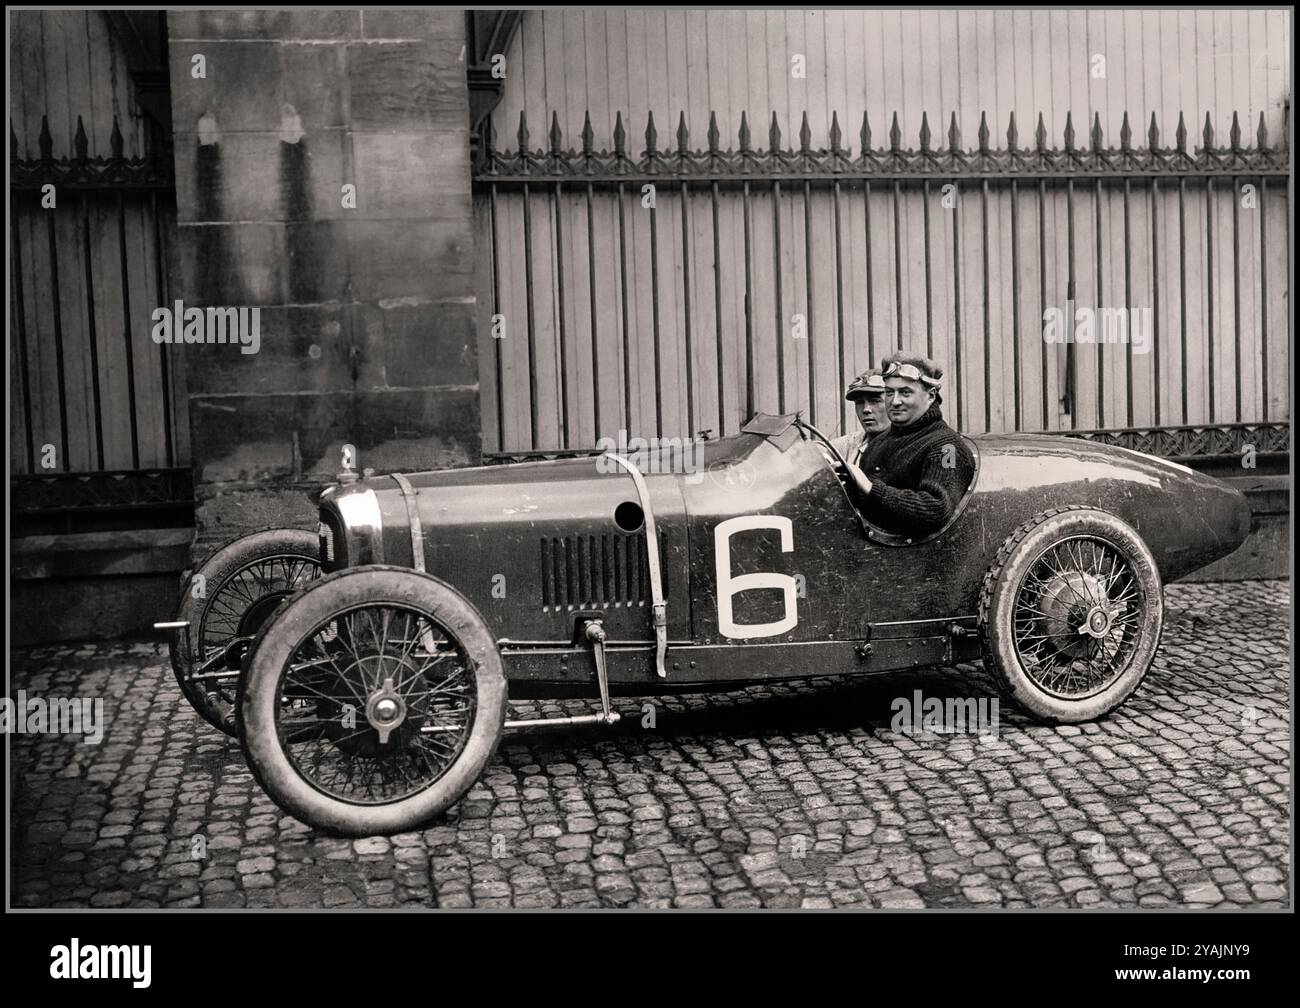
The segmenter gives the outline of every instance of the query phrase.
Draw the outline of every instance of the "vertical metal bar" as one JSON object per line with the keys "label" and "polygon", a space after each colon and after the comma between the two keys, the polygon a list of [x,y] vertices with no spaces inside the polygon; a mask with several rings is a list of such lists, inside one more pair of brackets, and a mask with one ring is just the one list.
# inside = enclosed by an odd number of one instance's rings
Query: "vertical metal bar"
{"label": "vertical metal bar", "polygon": [[1267,267],[1266,215],[1265,210],[1266,178],[1261,175],[1260,179],[1258,204],[1260,227],[1260,245],[1261,345],[1260,357],[1263,398],[1262,420],[1267,422],[1269,418],[1270,401],[1268,363],[1269,359],[1268,344],[1268,336]]}
{"label": "vertical metal bar", "polygon": [[620,182],[617,189],[620,256],[620,277],[622,300],[623,395],[624,403],[624,429],[630,438],[632,432],[631,382],[630,377],[630,333],[627,270],[625,211],[625,184]]}
{"label": "vertical metal bar", "polygon": [[1040,308],[1035,327],[1038,331],[1038,342],[1040,346],[1041,380],[1041,397],[1042,430],[1050,430],[1049,397],[1049,372],[1047,343],[1043,340],[1041,327],[1046,310],[1046,248],[1045,223],[1046,181],[1040,177],[1038,187],[1039,280]]}
{"label": "vertical metal bar", "polygon": [[631,544],[636,541],[631,536],[620,534],[614,541],[615,569],[615,601],[630,599],[628,572],[628,563],[627,558]]}
{"label": "vertical metal bar", "polygon": [[808,380],[808,402],[807,406],[809,422],[816,425],[815,407],[816,403],[815,344],[812,246],[811,188],[809,182],[805,180],[803,188],[804,202],[804,225],[805,281],[806,311],[806,329]]}
{"label": "vertical metal bar", "polygon": [[687,435],[693,438],[696,432],[694,407],[695,401],[693,358],[693,345],[691,323],[691,278],[690,255],[689,194],[687,182],[683,179],[681,183],[682,259],[684,317],[684,330],[686,378]]}
{"label": "vertical metal bar", "polygon": [[589,281],[589,302],[591,333],[592,373],[595,435],[598,440],[602,436],[600,406],[601,388],[599,366],[598,317],[595,298],[596,284],[593,196],[593,185],[588,181],[585,191],[587,226]]}
{"label": "vertical metal bar", "polygon": [[551,193],[551,205],[553,212],[556,261],[555,271],[557,288],[558,326],[557,337],[559,359],[558,363],[561,416],[561,447],[567,448],[571,447],[568,398],[565,291],[564,287],[565,267],[563,256],[562,190],[561,183],[557,181]]}
{"label": "vertical metal bar", "polygon": [[1180,376],[1181,396],[1181,418],[1184,425],[1188,423],[1189,410],[1188,398],[1187,359],[1187,283],[1186,260],[1186,228],[1185,211],[1186,177],[1179,177],[1179,253],[1180,269],[1179,273],[1180,295]]}
{"label": "vertical metal bar", "polygon": [[893,201],[894,273],[895,277],[896,325],[896,350],[902,350],[904,337],[902,281],[901,270],[901,254],[900,183],[896,178],[892,188]]}
{"label": "vertical metal bar", "polygon": [[601,562],[604,582],[603,587],[603,601],[607,603],[616,601],[619,597],[616,592],[615,579],[616,571],[614,557],[614,553],[611,549],[611,536],[604,533],[601,537]]}
{"label": "vertical metal bar", "polygon": [[1067,309],[1066,356],[1064,382],[1065,388],[1061,403],[1070,417],[1071,429],[1078,429],[1078,418],[1075,406],[1074,326],[1075,320],[1075,310],[1074,299],[1076,291],[1075,257],[1074,250],[1074,183],[1071,177],[1067,182]]}
{"label": "vertical metal bar", "polygon": [[[105,467],[103,428],[103,414],[99,378],[99,367],[92,264],[91,259],[92,247],[90,231],[89,194],[83,191],[80,197],[80,206],[82,213],[82,231],[85,266],[85,287],[90,359],[90,380],[94,413],[97,468],[102,471]],[[124,282],[126,263],[123,258]],[[130,338],[130,330],[128,325],[128,342]]]}
{"label": "vertical metal bar", "polygon": [[778,391],[778,413],[785,414],[785,407],[784,341],[786,332],[786,323],[784,316],[780,217],[781,199],[780,180],[774,180],[773,185],[774,276],[775,280],[777,373]]}
{"label": "vertical metal bar", "polygon": [[[1094,311],[1094,327],[1096,323],[1096,317],[1104,304],[1102,222],[1102,198],[1103,194],[1101,178],[1097,178],[1095,182],[1094,199],[1094,212],[1096,284]],[[1105,369],[1104,365],[1105,345],[1102,339],[1098,338],[1096,358],[1097,378],[1097,428],[1105,428]],[[1094,328],[1094,339],[1099,335]]]}
{"label": "vertical metal bar", "polygon": [[642,587],[643,583],[643,576],[640,545],[643,537],[639,535],[629,540],[627,581],[629,592],[629,599],[646,597]]}
{"label": "vertical metal bar", "polygon": [[125,209],[123,195],[119,191],[117,199],[122,296],[124,316],[126,359],[128,383],[128,397],[132,453],[132,467],[136,469],[140,468],[137,405],[134,364],[133,332],[130,305],[128,274],[129,270],[126,243]]}
{"label": "vertical metal bar", "polygon": [[991,404],[991,353],[990,286],[988,199],[988,183],[986,178],[982,183],[981,191],[982,245],[984,345],[983,349],[984,379],[984,414],[986,431],[992,431]]}
{"label": "vertical metal bar", "polygon": [[658,292],[657,209],[653,205],[649,208],[650,224],[651,279],[653,352],[654,370],[655,410],[654,434],[659,437],[663,432],[660,313]]}
{"label": "vertical metal bar", "polygon": [[[836,296],[837,318],[838,384],[841,389],[847,384],[845,373],[845,340],[842,251],[842,238],[840,214],[840,181],[836,179],[833,185],[833,208],[834,218]],[[848,402],[841,394],[836,397],[840,404],[840,430],[848,433]]]}
{"label": "vertical metal bar", "polygon": [[722,364],[722,243],[718,230],[718,184],[715,180],[712,191],[713,207],[713,285],[714,335],[717,339],[718,351],[718,437],[725,437],[727,432],[727,413],[726,402],[723,397],[724,389],[724,368]]}
{"label": "vertical metal bar", "polygon": [[1013,316],[1012,335],[1013,365],[1013,430],[1018,431],[1022,430],[1021,419],[1021,378],[1020,345],[1021,341],[1019,304],[1020,288],[1018,219],[1018,183],[1014,178],[1011,183],[1011,211],[1010,215],[1011,231],[1012,311]]}
{"label": "vertical metal bar", "polygon": [[34,474],[36,467],[32,425],[33,413],[31,397],[25,314],[26,307],[22,279],[22,264],[20,238],[18,221],[19,211],[16,200],[11,200],[11,248],[12,252],[11,273],[16,303],[15,317],[19,355],[19,371],[23,416],[27,418],[25,423],[27,474]]}
{"label": "vertical metal bar", "polygon": [[564,584],[565,594],[564,603],[573,604],[578,601],[579,588],[577,567],[576,544],[573,535],[567,535],[563,537],[564,562],[564,571],[565,577]]}
{"label": "vertical metal bar", "polygon": [[1240,302],[1241,298],[1241,284],[1240,280],[1241,264],[1240,231],[1240,187],[1238,178],[1234,176],[1232,182],[1233,228],[1233,279],[1234,301],[1234,357],[1235,421],[1240,423],[1242,419],[1242,335]]}
{"label": "vertical metal bar", "polygon": [[70,470],[69,436],[67,414],[66,382],[63,355],[63,335],[60,296],[61,286],[59,281],[56,232],[53,213],[46,214],[49,257],[50,257],[52,300],[54,328],[53,334],[55,349],[59,410],[61,430],[61,447],[62,451],[60,468],[65,472]]}
{"label": "vertical metal bar", "polygon": [[1213,188],[1213,176],[1206,176],[1206,220],[1205,239],[1207,262],[1205,290],[1207,295],[1207,323],[1206,327],[1208,367],[1207,375],[1208,397],[1208,413],[1207,422],[1213,423],[1217,418],[1215,387],[1215,329],[1214,325],[1215,281],[1212,218]]}
{"label": "vertical metal bar", "polygon": [[871,182],[862,182],[862,243],[866,246],[867,272],[867,367],[874,368],[876,364],[876,297],[872,292],[871,271]]}
{"label": "vertical metal bar", "polygon": [[750,203],[750,184],[747,178],[743,183],[742,192],[742,214],[745,280],[744,298],[746,363],[746,392],[745,421],[752,417],[754,409],[754,377],[753,358],[754,354],[753,333],[753,292]]}
{"label": "vertical metal bar", "polygon": [[592,602],[596,600],[593,582],[594,568],[593,568],[590,536],[579,534],[576,538],[576,553],[579,566],[578,571],[579,598],[581,602]]}
{"label": "vertical metal bar", "polygon": [[[159,359],[163,398],[163,414],[166,464],[169,468],[175,465],[175,434],[173,422],[173,404],[170,371],[166,344],[159,344]],[[155,261],[154,266],[158,305],[163,306],[167,304],[166,279],[162,246],[163,236],[156,190],[150,190],[150,212],[153,224]]]}
{"label": "vertical metal bar", "polygon": [[523,184],[524,254],[525,266],[526,322],[527,330],[530,415],[530,444],[533,451],[538,449],[538,405],[536,387],[536,361],[533,278],[530,190],[528,182]]}
{"label": "vertical metal bar", "polygon": [[923,218],[924,234],[923,238],[924,256],[927,357],[934,358],[932,291],[931,242],[930,237],[930,183],[927,178],[923,184]]}
{"label": "vertical metal bar", "polygon": [[[953,410],[959,429],[966,429],[963,417],[965,403],[963,390],[962,341],[961,257],[960,228],[961,200],[958,199],[953,210],[953,273],[954,295],[954,382],[953,389],[956,399]],[[954,177],[953,184],[956,190],[960,181]]]}
{"label": "vertical metal bar", "polygon": [[1134,423],[1132,334],[1132,322],[1129,316],[1133,309],[1131,281],[1131,270],[1132,248],[1130,234],[1130,179],[1125,178],[1123,199],[1124,239],[1125,301],[1127,326],[1125,350],[1126,358],[1126,426],[1131,428]]}
{"label": "vertical metal bar", "polygon": [[540,542],[540,560],[542,604],[544,609],[551,604],[553,594],[552,590],[553,582],[553,570],[550,546],[551,541],[549,537],[543,537]]}
{"label": "vertical metal bar", "polygon": [[1153,176],[1151,180],[1150,198],[1151,202],[1152,290],[1153,305],[1152,316],[1152,366],[1154,381],[1153,407],[1154,425],[1158,427],[1161,423],[1161,380],[1159,331],[1160,315],[1160,266],[1158,232],[1158,180]]}
{"label": "vertical metal bar", "polygon": [[871,250],[871,217],[870,213],[871,191],[870,181],[865,181],[864,186],[864,234],[866,274],[868,363],[873,369],[876,365],[874,343],[875,324],[874,307],[872,255]]}
{"label": "vertical metal bar", "polygon": [[[493,314],[500,314],[500,303],[499,252],[497,218],[497,184],[492,182],[489,191],[489,206],[490,226]],[[493,338],[494,350],[495,372],[494,378],[498,432],[498,450],[505,451],[506,442],[504,400],[504,351],[503,347],[504,339]],[[531,386],[531,374],[529,380]]]}

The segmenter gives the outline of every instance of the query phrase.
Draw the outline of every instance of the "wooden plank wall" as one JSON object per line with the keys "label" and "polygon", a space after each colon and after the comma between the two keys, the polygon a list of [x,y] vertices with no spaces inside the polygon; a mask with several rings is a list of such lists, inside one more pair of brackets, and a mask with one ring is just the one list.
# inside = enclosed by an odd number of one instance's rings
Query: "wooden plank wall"
{"label": "wooden plank wall", "polygon": [[[168,238],[175,230],[174,195],[169,192],[59,192],[55,209],[41,209],[38,192],[11,192],[10,247],[10,465],[12,474],[41,473],[42,446],[49,443],[57,448],[55,471],[72,473],[188,464],[188,419],[174,405],[185,401],[179,354],[163,360],[163,348],[152,343],[150,313],[168,300]],[[113,116],[118,114],[126,156],[143,156],[144,132],[131,102],[124,60],[116,50],[99,12],[15,12],[11,21],[11,71],[14,76],[13,126],[20,158],[38,158],[41,116],[48,116],[55,157],[72,156],[77,116],[82,116],[91,157],[109,156]]]}
{"label": "wooden plank wall", "polygon": [[[621,197],[597,190],[589,205],[582,190],[499,191],[493,221],[484,187],[478,194],[480,242],[480,304],[498,304],[508,335],[499,348],[480,326],[486,445],[515,450],[587,445],[624,427],[634,434],[732,433],[743,419],[749,340],[758,409],[811,408],[815,422],[833,430],[850,422],[839,393],[848,377],[900,344],[932,350],[949,368],[945,411],[970,431],[1038,430],[1285,419],[1288,415],[1287,247],[1290,212],[1282,183],[1270,185],[1257,210],[1234,210],[1229,184],[1134,182],[1126,185],[1023,186],[967,184],[952,210],[941,208],[938,188],[843,182],[838,190],[754,184],[747,202],[738,188],[660,187],[655,212],[643,209],[635,186]],[[735,147],[741,109],[762,109],[749,119],[754,146],[765,148],[773,110],[786,147],[797,146],[800,117],[807,108],[815,147],[827,146],[831,110],[839,113],[844,145],[856,151],[863,109],[870,115],[874,146],[884,146],[895,109],[906,147],[917,147],[922,110],[928,113],[935,146],[946,143],[949,113],[956,112],[963,148],[976,146],[981,112],[987,110],[992,147],[1005,147],[1008,114],[1015,109],[1021,145],[1030,144],[1040,111],[1052,146],[1059,146],[1068,109],[1083,147],[1096,112],[1108,146],[1116,146],[1125,109],[1138,145],[1155,111],[1163,143],[1171,145],[1179,111],[1186,115],[1190,146],[1198,147],[1205,110],[1225,145],[1234,110],[1250,144],[1260,111],[1276,144],[1289,81],[1287,12],[627,12],[529,11],[507,57],[506,95],[494,115],[500,147],[512,147],[521,109],[528,114],[532,148],[544,147],[554,109],[567,147],[575,147],[588,109],[598,148],[611,148],[615,112],[623,111],[629,151],[640,156],[647,114],[653,111],[661,149],[674,146],[679,113],[685,110],[692,148],[704,148],[709,111],[716,111],[723,147]],[[1121,347],[1076,347],[1076,409],[1061,411],[1065,350],[1041,341],[1043,306],[1065,307],[1068,203],[1073,203],[1076,303],[1136,306],[1156,328],[1153,354],[1129,354]],[[504,435],[497,425],[495,358],[503,357]],[[797,311],[808,318],[809,341],[790,340],[789,319]],[[791,53],[807,56],[807,80],[789,77]],[[1090,53],[1107,57],[1105,80],[1089,76]],[[529,387],[537,397],[538,430],[531,431]],[[746,230],[751,313],[746,324]]]}
{"label": "wooden plank wall", "polygon": [[[805,11],[561,10],[527,11],[507,53],[506,91],[493,117],[511,136],[524,109],[539,145],[554,109],[566,138],[576,138],[589,108],[597,147],[611,148],[615,112],[632,113],[638,130],[651,110],[665,142],[684,109],[699,141],[710,109],[716,111],[724,143],[737,135],[742,109],[761,138],[774,110],[784,129],[808,110],[814,147],[826,147],[831,110],[837,110],[852,145],[864,109],[881,141],[896,110],[904,137],[914,144],[925,111],[938,134],[954,110],[965,145],[972,147],[984,112],[996,137],[1013,111],[1027,139],[1041,111],[1049,135],[1059,144],[1068,111],[1083,138],[1096,112],[1107,137],[1117,139],[1125,109],[1141,137],[1152,112],[1169,139],[1182,111],[1195,137],[1208,111],[1217,136],[1226,139],[1234,110],[1251,136],[1261,110],[1271,137],[1279,138],[1291,81],[1289,11],[1162,11]],[[805,55],[807,77],[791,78],[791,57]],[[1097,56],[1105,57],[1105,77],[1091,76]]]}
{"label": "wooden plank wall", "polygon": [[[188,464],[188,429],[180,355],[162,356],[167,349],[152,342],[150,312],[167,301],[168,235],[174,234],[175,213],[170,194],[158,195],[158,227],[148,194],[126,194],[120,207],[115,194],[64,194],[56,210],[44,210],[31,194],[12,194],[10,230],[11,254],[11,426],[10,457],[12,474],[41,473],[41,446],[52,443],[58,450],[56,472],[85,472]],[[19,354],[26,348],[26,390]]]}
{"label": "wooden plank wall", "polygon": [[117,115],[124,140],[124,154],[131,158],[144,156],[147,131],[143,115],[135,104],[124,54],[110,33],[103,11],[63,10],[59,11],[13,11],[10,16],[11,124],[17,144],[15,154],[21,159],[38,159],[42,115],[48,118],[55,156],[71,155],[79,114],[84,122],[90,157],[109,156],[113,119]]}
{"label": "wooden plank wall", "polygon": [[[814,422],[837,430],[852,420],[839,394],[852,376],[901,346],[929,353],[947,366],[945,412],[969,431],[1054,430],[1284,420],[1289,416],[1287,286],[1288,204],[1280,182],[1268,187],[1257,211],[1238,210],[1235,245],[1231,184],[1166,181],[1129,183],[1126,214],[1124,184],[1076,183],[1072,197],[1062,185],[998,184],[961,190],[951,211],[916,187],[844,182],[839,188],[750,186],[748,256],[743,192],[695,183],[684,201],[677,186],[660,186],[654,212],[642,207],[639,188],[592,194],[590,226],[585,192],[500,191],[496,197],[495,296],[492,247],[479,242],[484,320],[496,298],[507,338],[498,342],[480,326],[486,443],[510,450],[585,446],[622,428],[634,434],[676,436],[703,429],[732,434],[743,421],[751,346],[756,409],[772,412],[810,408]],[[1076,306],[1128,307],[1149,335],[1148,352],[1118,344],[1075,345],[1074,410],[1063,411],[1066,347],[1042,341],[1043,309],[1066,309],[1069,205],[1073,205]],[[505,439],[497,431],[495,354],[503,354]],[[488,196],[478,196],[479,236],[493,233]],[[806,316],[807,340],[793,338],[794,314]],[[532,438],[530,394],[537,397],[538,437]]]}

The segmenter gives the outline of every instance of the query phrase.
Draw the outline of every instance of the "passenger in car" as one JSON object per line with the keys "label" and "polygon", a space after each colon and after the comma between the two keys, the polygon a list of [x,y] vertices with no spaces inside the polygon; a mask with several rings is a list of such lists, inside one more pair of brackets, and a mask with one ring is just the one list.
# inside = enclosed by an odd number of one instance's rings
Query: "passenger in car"
{"label": "passenger in car", "polygon": [[832,440],[832,444],[845,460],[857,465],[871,438],[888,430],[890,424],[885,403],[885,384],[880,369],[871,369],[859,375],[848,387],[844,398],[853,403],[861,431],[849,433]]}
{"label": "passenger in car", "polygon": [[929,358],[900,351],[883,361],[884,400],[891,426],[879,436],[872,437],[859,461],[848,463],[865,519],[886,531],[910,537],[926,536],[948,523],[974,476],[974,457],[959,434],[944,422],[940,409],[943,369]]}

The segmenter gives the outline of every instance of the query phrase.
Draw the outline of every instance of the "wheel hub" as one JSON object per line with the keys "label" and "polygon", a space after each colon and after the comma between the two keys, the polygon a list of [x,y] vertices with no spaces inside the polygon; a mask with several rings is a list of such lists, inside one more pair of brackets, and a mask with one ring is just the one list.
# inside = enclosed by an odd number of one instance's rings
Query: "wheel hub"
{"label": "wheel hub", "polygon": [[349,727],[340,713],[346,714],[348,708],[337,701],[324,705],[329,725],[326,730],[344,752],[356,756],[374,756],[400,743],[407,733],[419,730],[425,720],[427,700],[409,701],[411,696],[422,697],[428,688],[426,680],[412,660],[372,654],[361,657],[341,674],[335,673],[333,684],[322,691],[340,699],[355,697],[361,700],[343,701],[355,705],[355,724]]}
{"label": "wheel hub", "polygon": [[284,600],[291,595],[292,591],[273,591],[259,598],[250,605],[240,620],[237,629],[238,637],[252,637],[256,634]]}
{"label": "wheel hub", "polygon": [[1113,620],[1113,612],[1106,606],[1094,605],[1088,609],[1084,621],[1079,627],[1077,633],[1081,635],[1086,635],[1096,639],[1101,639],[1109,633]]}
{"label": "wheel hub", "polygon": [[1103,581],[1094,575],[1077,571],[1067,571],[1055,574],[1044,586],[1036,604],[1041,620],[1042,632],[1050,638],[1058,651],[1071,656],[1083,656],[1094,641],[1105,636],[1110,630],[1112,619],[1109,601]]}
{"label": "wheel hub", "polygon": [[378,734],[380,745],[386,744],[392,731],[401,725],[406,715],[406,705],[395,689],[392,678],[386,678],[378,689],[371,693],[367,701],[366,712],[367,719]]}

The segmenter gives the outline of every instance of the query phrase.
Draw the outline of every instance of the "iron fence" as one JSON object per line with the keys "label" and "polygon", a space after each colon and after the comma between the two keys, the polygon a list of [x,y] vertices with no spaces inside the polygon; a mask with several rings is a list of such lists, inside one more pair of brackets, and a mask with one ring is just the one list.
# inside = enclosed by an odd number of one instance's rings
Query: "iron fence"
{"label": "iron fence", "polygon": [[[126,158],[119,123],[114,118],[110,156],[90,158],[84,123],[79,115],[72,156],[55,158],[47,119],[42,118],[38,159],[10,161],[10,272],[12,288],[11,467],[16,512],[64,516],[60,528],[73,528],[67,516],[83,511],[135,510],[183,511],[192,500],[188,455],[188,431],[177,421],[180,378],[165,346],[156,346],[149,337],[151,309],[168,303],[169,238],[176,217],[170,153],[156,144],[145,158]],[[11,152],[19,149],[11,130]]]}
{"label": "iron fence", "polygon": [[[523,113],[511,149],[503,149],[489,118],[473,174],[481,230],[482,311],[524,333],[519,347],[502,338],[481,340],[487,438],[504,455],[581,449],[618,425],[643,436],[692,434],[702,424],[729,434],[758,406],[850,422],[840,391],[855,368],[907,342],[949,362],[954,416],[964,430],[1074,431],[1260,424],[1274,430],[1286,416],[1287,290],[1289,149],[1270,146],[1262,113],[1250,147],[1234,114],[1227,146],[1216,146],[1208,114],[1196,148],[1180,115],[1172,146],[1163,146],[1155,115],[1137,144],[1126,112],[1117,147],[1106,147],[1097,116],[1082,147],[1068,115],[1060,147],[1050,146],[1041,114],[1027,146],[1012,115],[999,150],[982,116],[975,149],[964,150],[954,116],[940,146],[923,116],[917,147],[904,148],[896,113],[884,148],[873,146],[872,126],[863,115],[856,152],[845,146],[837,114],[832,114],[828,149],[812,149],[806,112],[794,148],[786,147],[774,112],[764,149],[757,149],[743,114],[735,147],[725,149],[711,113],[704,149],[692,149],[684,112],[671,147],[661,148],[653,114],[647,118],[641,155],[632,154],[620,112],[611,149],[596,150],[589,114],[576,149],[568,147],[553,113],[545,149],[534,149]],[[1045,309],[1086,296],[1093,304],[1146,305],[1152,326],[1149,363],[1128,341],[1121,354],[1069,341],[1054,351],[1041,337]],[[947,185],[961,191],[959,212],[941,215],[934,210]],[[787,339],[795,310],[814,335],[802,346]],[[1240,196],[1248,183],[1254,214],[1246,226]]]}

